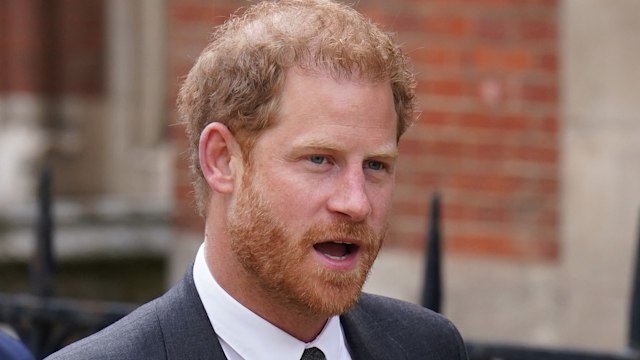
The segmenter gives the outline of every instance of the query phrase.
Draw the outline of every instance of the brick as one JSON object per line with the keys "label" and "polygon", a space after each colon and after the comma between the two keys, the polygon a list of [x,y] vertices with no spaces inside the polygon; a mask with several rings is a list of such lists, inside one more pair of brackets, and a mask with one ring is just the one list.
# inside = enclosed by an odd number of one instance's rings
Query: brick
{"label": "brick", "polygon": [[412,15],[401,15],[395,14],[391,17],[386,14],[375,17],[380,20],[378,24],[384,25],[384,29],[385,28],[393,29],[394,32],[420,32],[423,26],[425,21],[423,17]]}
{"label": "brick", "polygon": [[393,211],[400,212],[404,214],[420,215],[425,213],[427,207],[426,203],[420,202],[402,202],[398,201],[393,204]]}
{"label": "brick", "polygon": [[516,176],[500,175],[486,175],[464,174],[454,174],[449,177],[447,184],[448,187],[483,192],[512,193],[522,189],[525,183],[525,179]]}
{"label": "brick", "polygon": [[480,19],[474,22],[474,31],[476,35],[479,39],[485,40],[502,41],[506,39],[508,28],[506,21],[508,19],[493,18],[489,19]]}
{"label": "brick", "polygon": [[522,39],[526,40],[542,40],[555,39],[557,36],[556,24],[546,20],[528,20],[522,22],[519,27],[519,33]]}
{"label": "brick", "polygon": [[442,112],[426,110],[422,112],[417,124],[425,126],[442,126],[451,125],[453,121],[453,116],[446,112]]}
{"label": "brick", "polygon": [[523,160],[541,162],[547,162],[556,163],[558,154],[555,148],[534,147],[526,146],[514,148],[515,156],[517,158]]}
{"label": "brick", "polygon": [[496,119],[488,115],[481,113],[466,113],[458,116],[458,121],[459,125],[464,127],[479,128],[496,128]]}
{"label": "brick", "polygon": [[554,134],[558,132],[558,119],[555,117],[549,117],[542,119],[540,122],[540,130],[545,132]]}
{"label": "brick", "polygon": [[462,55],[458,51],[442,47],[423,47],[412,51],[408,54],[413,61],[420,63],[420,62],[432,65],[461,66],[462,61]]}
{"label": "brick", "polygon": [[[103,93],[105,89],[105,70],[104,61],[106,54],[104,40],[105,36],[103,32],[104,24],[104,5],[102,0],[64,0],[58,10],[60,19],[59,43],[61,58],[58,62],[59,68],[60,91],[69,94],[97,95]],[[78,29],[85,29],[85,31],[78,31]]]}
{"label": "brick", "polygon": [[538,260],[549,260],[557,258],[558,252],[558,248],[556,242],[544,242],[522,243],[513,241],[510,237],[491,235],[484,235],[480,234],[476,235],[457,236],[447,240],[445,244],[447,251],[454,251],[466,253],[479,254],[496,257],[513,259]]}
{"label": "brick", "polygon": [[26,92],[35,93],[44,91],[45,67],[43,50],[41,38],[44,31],[42,22],[43,12],[42,5],[34,0],[13,1],[2,1],[5,22],[0,24],[5,37],[4,47],[0,53],[6,67],[0,69],[6,82],[3,86],[7,91]]}
{"label": "brick", "polygon": [[554,195],[558,193],[558,181],[555,179],[540,179],[542,180],[538,180],[536,185],[535,192],[541,194],[547,194]]}
{"label": "brick", "polygon": [[31,0],[10,0],[3,3],[2,11],[6,20],[2,22],[4,40],[0,54],[4,82],[3,87],[8,91],[54,94],[100,95],[104,90],[104,36],[103,32],[104,8],[102,0],[69,0],[53,2],[47,2]]}
{"label": "brick", "polygon": [[536,67],[547,72],[554,73],[558,67],[558,63],[557,54],[553,53],[544,53],[537,56]]}
{"label": "brick", "polygon": [[399,147],[401,153],[406,155],[413,154],[421,154],[425,152],[426,148],[426,142],[416,139],[412,139],[406,138],[400,142]]}
{"label": "brick", "polygon": [[[437,173],[426,171],[428,172],[416,172],[412,173],[402,172],[397,176],[396,183],[399,186],[403,186],[408,185],[423,188],[436,187],[440,182],[440,177]],[[405,208],[410,208],[410,206],[405,204]],[[411,199],[415,201],[415,198]]]}
{"label": "brick", "polygon": [[536,85],[524,85],[522,88],[522,98],[526,100],[538,102],[557,102],[558,98],[558,91],[556,86]]}
{"label": "brick", "polygon": [[506,159],[509,155],[509,151],[508,147],[502,145],[496,144],[479,144],[471,147],[471,153],[475,157],[483,159],[496,160]]}
{"label": "brick", "polygon": [[418,91],[425,93],[427,95],[456,96],[462,96],[467,95],[472,92],[469,89],[469,88],[465,82],[458,81],[458,80],[453,79],[451,80],[430,80],[424,81],[418,84]]}
{"label": "brick", "polygon": [[425,152],[431,155],[437,155],[451,157],[460,157],[464,156],[465,152],[465,146],[462,142],[446,141],[433,141],[425,143]]}
{"label": "brick", "polygon": [[558,215],[556,211],[550,210],[542,211],[537,221],[538,225],[541,226],[545,226],[554,228],[558,226]]}
{"label": "brick", "polygon": [[186,2],[182,3],[173,1],[169,7],[169,15],[172,21],[185,23],[189,24],[194,23],[204,23],[212,27],[225,21],[235,9],[216,6],[210,3],[190,3]]}
{"label": "brick", "polygon": [[509,70],[520,71],[530,68],[532,64],[528,51],[521,49],[512,49],[504,52],[503,55],[503,60],[502,62],[504,67]]}
{"label": "brick", "polygon": [[466,36],[469,33],[472,26],[471,22],[467,19],[463,17],[451,16],[443,16],[439,17],[433,16],[427,16],[422,21],[422,30],[429,34],[434,34],[458,37]]}
{"label": "brick", "polygon": [[480,70],[486,70],[497,69],[500,64],[500,59],[501,57],[499,51],[490,47],[484,46],[472,48],[469,52],[469,57],[471,61],[472,65]]}
{"label": "brick", "polygon": [[449,203],[444,205],[443,214],[444,218],[448,221],[454,220],[498,222],[508,222],[512,220],[512,215],[506,208],[494,207],[471,206],[466,204],[451,204]]}

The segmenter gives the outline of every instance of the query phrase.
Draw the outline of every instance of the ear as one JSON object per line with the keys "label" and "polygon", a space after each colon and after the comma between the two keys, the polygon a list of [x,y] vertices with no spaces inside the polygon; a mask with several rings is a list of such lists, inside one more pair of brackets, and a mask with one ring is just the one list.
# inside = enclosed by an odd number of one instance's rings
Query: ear
{"label": "ear", "polygon": [[209,186],[213,191],[221,193],[232,193],[235,182],[234,179],[239,174],[238,164],[243,164],[242,159],[242,153],[239,145],[227,127],[221,123],[214,122],[207,125],[201,134],[199,142],[199,164],[204,177]]}

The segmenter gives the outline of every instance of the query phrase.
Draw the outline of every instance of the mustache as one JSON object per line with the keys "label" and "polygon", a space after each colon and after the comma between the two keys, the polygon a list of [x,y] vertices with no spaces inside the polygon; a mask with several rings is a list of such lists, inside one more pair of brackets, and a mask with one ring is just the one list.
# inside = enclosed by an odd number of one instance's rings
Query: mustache
{"label": "mustache", "polygon": [[378,234],[370,225],[363,223],[355,223],[337,220],[324,224],[315,224],[305,231],[302,237],[305,244],[311,246],[320,242],[324,242],[334,240],[351,240],[361,247],[367,248],[375,246],[383,241],[386,236],[388,226],[386,224],[382,231]]}

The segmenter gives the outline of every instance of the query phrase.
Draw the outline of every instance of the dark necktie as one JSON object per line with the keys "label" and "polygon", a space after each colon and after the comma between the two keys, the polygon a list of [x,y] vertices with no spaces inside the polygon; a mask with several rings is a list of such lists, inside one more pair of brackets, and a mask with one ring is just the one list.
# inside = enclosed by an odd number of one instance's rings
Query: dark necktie
{"label": "dark necktie", "polygon": [[316,347],[311,347],[313,348],[309,348],[305,349],[302,355],[301,360],[326,360],[326,358],[324,354],[321,350]]}

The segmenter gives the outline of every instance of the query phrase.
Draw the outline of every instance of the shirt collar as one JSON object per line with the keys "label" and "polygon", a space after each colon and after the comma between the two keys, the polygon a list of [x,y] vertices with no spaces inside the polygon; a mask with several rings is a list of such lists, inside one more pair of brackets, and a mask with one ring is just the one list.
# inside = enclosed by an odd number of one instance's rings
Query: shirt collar
{"label": "shirt collar", "polygon": [[[341,359],[346,347],[343,331],[338,316],[331,317],[319,335],[309,343],[305,343],[288,334],[243,306],[224,290],[216,281],[209,270],[205,260],[203,243],[200,247],[196,256],[193,270],[195,286],[211,323],[220,340],[224,342],[244,359],[268,360],[277,359],[300,359],[305,348],[312,347],[317,347],[325,353],[327,359]],[[250,328],[251,334],[247,334]]]}

